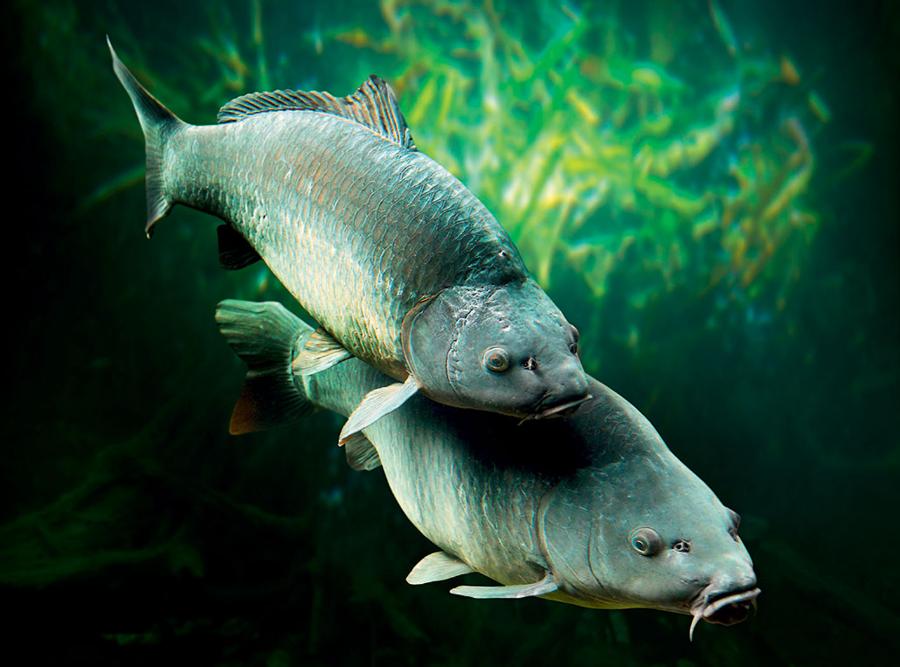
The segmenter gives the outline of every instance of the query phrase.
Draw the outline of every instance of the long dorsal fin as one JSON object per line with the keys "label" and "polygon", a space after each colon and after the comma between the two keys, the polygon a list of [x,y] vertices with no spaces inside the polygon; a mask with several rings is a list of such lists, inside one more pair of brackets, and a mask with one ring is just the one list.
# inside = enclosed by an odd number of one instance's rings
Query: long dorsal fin
{"label": "long dorsal fin", "polygon": [[247,94],[233,100],[221,108],[218,114],[218,123],[236,122],[256,114],[279,111],[316,111],[336,115],[361,124],[389,140],[411,150],[416,150],[412,136],[400,109],[393,91],[387,82],[375,75],[371,75],[354,94],[344,97],[336,97],[326,92],[312,91],[280,90]]}

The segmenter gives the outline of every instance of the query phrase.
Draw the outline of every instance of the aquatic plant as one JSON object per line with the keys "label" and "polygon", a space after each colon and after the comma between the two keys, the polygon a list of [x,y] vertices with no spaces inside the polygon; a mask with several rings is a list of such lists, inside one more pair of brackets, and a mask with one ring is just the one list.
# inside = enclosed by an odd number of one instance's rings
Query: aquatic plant
{"label": "aquatic plant", "polygon": [[[745,46],[716,1],[701,9],[651,4],[647,9],[646,35],[627,31],[616,5],[600,8],[538,3],[539,24],[525,22],[513,3],[381,0],[381,29],[366,23],[306,29],[302,43],[288,50],[265,39],[276,17],[266,14],[260,1],[250,2],[245,20],[235,22],[226,9],[214,11],[196,43],[201,57],[192,54],[172,96],[203,118],[210,107],[244,91],[291,86],[311,52],[325,64],[336,51],[347,70],[378,71],[395,86],[418,145],[467,183],[487,204],[512,235],[539,281],[548,288],[572,273],[580,279],[601,308],[615,273],[627,291],[627,308],[636,311],[668,291],[683,287],[696,295],[714,290],[721,308],[784,308],[791,284],[802,274],[806,250],[820,218],[804,199],[816,166],[809,129],[828,121],[827,108],[817,93],[806,89],[806,98],[781,94],[785,88],[804,88],[797,66],[785,55],[771,56],[757,35],[755,47]],[[98,189],[87,202],[93,203],[139,180],[139,167]],[[145,63],[138,58],[135,70],[147,75]],[[172,81],[159,92],[168,99]]]}
{"label": "aquatic plant", "polygon": [[[686,284],[695,291],[723,287],[760,293],[764,284],[773,282],[779,302],[789,281],[801,270],[803,252],[818,219],[802,201],[815,165],[805,126],[812,114],[802,108],[768,109],[770,89],[799,83],[795,65],[741,49],[723,11],[711,2],[709,16],[696,17],[711,47],[688,44],[687,33],[667,30],[673,9],[655,5],[650,8],[647,47],[618,22],[615,10],[586,11],[545,3],[542,27],[521,25],[513,4],[385,1],[380,5],[390,34],[377,38],[360,30],[333,36],[365,49],[395,53],[401,63],[392,78],[401,93],[419,144],[473,187],[511,232],[541,283],[551,286],[562,262],[581,277],[599,301],[605,296],[610,274],[625,271],[633,307],[639,308],[653,293]],[[715,68],[688,67],[683,64],[685,50],[720,52]],[[784,254],[776,270],[767,271],[773,257]]]}

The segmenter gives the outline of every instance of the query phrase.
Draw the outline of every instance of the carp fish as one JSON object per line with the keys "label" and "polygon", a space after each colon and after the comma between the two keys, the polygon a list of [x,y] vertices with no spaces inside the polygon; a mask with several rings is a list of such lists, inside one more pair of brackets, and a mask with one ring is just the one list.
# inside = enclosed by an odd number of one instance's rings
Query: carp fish
{"label": "carp fish", "polygon": [[[220,260],[226,268],[240,268],[261,259],[320,326],[293,363],[303,376],[320,372],[355,355],[398,382],[372,390],[352,412],[340,436],[340,443],[420,391],[434,400],[452,406],[497,412],[528,419],[560,415],[588,398],[587,380],[577,353],[578,332],[530,276],[513,242],[491,213],[456,177],[417,149],[391,87],[374,74],[352,95],[340,98],[325,92],[281,91],[247,94],[221,108],[216,126],[192,126],[180,120],[149,93],[124,66],[109,43],[114,70],[131,99],[144,132],[146,144],[147,236],[176,203],[198,209],[226,221],[219,229]],[[231,430],[236,433],[258,429],[251,413],[235,412]]]}
{"label": "carp fish", "polygon": [[[369,470],[382,466],[393,494],[408,519],[440,550],[423,558],[406,577],[410,584],[423,584],[477,572],[497,582],[496,586],[456,586],[450,593],[480,599],[536,596],[590,608],[649,608],[691,615],[690,637],[699,621],[729,625],[745,620],[760,593],[751,559],[738,535],[740,517],[721,503],[709,487],[672,454],[648,420],[623,398],[592,378],[589,387],[593,397],[565,419],[543,421],[528,429],[517,429],[508,418],[485,412],[466,412],[417,397],[356,435],[346,445],[347,460],[354,469]],[[278,304],[227,300],[219,305],[216,316],[222,333],[235,352],[248,364],[247,384],[256,384],[254,395],[268,395],[269,423],[276,423],[279,415],[287,419],[318,406],[344,415],[350,412],[361,397],[385,381],[377,370],[355,359],[316,375],[300,375],[291,369],[292,356],[302,350],[313,329]]]}

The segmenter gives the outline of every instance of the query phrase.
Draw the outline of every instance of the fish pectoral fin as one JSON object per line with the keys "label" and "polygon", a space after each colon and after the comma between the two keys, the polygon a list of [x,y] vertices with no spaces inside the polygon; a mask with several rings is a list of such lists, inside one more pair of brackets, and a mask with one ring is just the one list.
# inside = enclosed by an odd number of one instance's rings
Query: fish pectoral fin
{"label": "fish pectoral fin", "polygon": [[374,446],[362,432],[356,432],[350,436],[344,444],[345,448],[347,461],[352,469],[362,471],[370,471],[376,469],[382,465],[378,453]]}
{"label": "fish pectoral fin", "polygon": [[349,417],[342,430],[339,437],[339,445],[344,445],[352,435],[361,431],[385,415],[397,409],[418,391],[421,386],[411,373],[404,383],[397,383],[370,391]]}
{"label": "fish pectoral fin", "polygon": [[502,586],[461,586],[451,589],[450,593],[457,595],[480,599],[498,599],[505,598],[514,599],[549,594],[559,589],[550,572],[548,572],[542,580],[535,583],[529,584]]}
{"label": "fish pectoral fin", "polygon": [[437,551],[426,556],[417,563],[406,577],[408,584],[419,585],[448,579],[474,572],[470,566],[458,559],[442,551]]}
{"label": "fish pectoral fin", "polygon": [[321,372],[347,359],[352,358],[352,354],[348,351],[325,330],[319,326],[307,339],[300,351],[292,362],[292,368],[295,374],[302,375],[310,375]]}
{"label": "fish pectoral fin", "polygon": [[257,303],[235,300],[225,300],[217,305],[216,320],[222,334],[235,352],[249,367],[241,394],[234,408],[229,429],[231,434],[235,435],[262,430],[300,418],[315,408],[295,382],[290,367],[293,346],[300,337],[311,330],[309,326],[278,303],[270,302]]}
{"label": "fish pectoral fin", "polygon": [[247,240],[229,225],[224,224],[217,227],[218,248],[220,265],[227,270],[239,270],[260,260],[260,256]]}

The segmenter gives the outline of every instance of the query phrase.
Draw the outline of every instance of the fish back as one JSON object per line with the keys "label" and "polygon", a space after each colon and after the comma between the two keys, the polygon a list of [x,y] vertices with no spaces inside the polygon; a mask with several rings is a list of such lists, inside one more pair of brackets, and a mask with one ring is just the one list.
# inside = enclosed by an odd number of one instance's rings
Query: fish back
{"label": "fish back", "polygon": [[361,124],[333,115],[311,111],[277,111],[251,116],[237,123],[192,128],[172,143],[171,180],[177,201],[221,216],[243,235],[302,306],[353,353],[398,379],[405,376],[399,330],[404,316],[417,301],[452,285],[502,283],[526,277],[523,263],[505,231],[481,203],[458,179],[425,155],[388,140]]}

